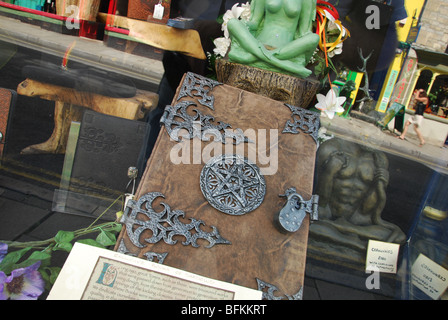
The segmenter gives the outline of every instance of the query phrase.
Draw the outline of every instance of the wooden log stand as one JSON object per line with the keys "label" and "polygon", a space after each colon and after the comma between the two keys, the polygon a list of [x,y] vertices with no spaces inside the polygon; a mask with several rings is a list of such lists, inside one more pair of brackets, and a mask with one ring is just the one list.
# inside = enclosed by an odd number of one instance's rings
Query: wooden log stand
{"label": "wooden log stand", "polygon": [[73,89],[45,83],[30,79],[26,79],[18,85],[17,92],[21,95],[55,101],[54,128],[52,135],[48,140],[42,143],[29,146],[22,150],[20,154],[29,154],[46,153],[61,154],[65,153],[69,130],[72,121],[81,121],[84,108],[88,108],[97,112],[127,119],[134,120],[142,119],[146,113],[153,109],[157,106],[158,99],[158,95],[149,91],[137,90],[136,96],[129,98],[116,98],[100,95],[95,93],[78,91]]}
{"label": "wooden log stand", "polygon": [[247,91],[252,92],[282,102],[292,105],[304,108],[308,108],[319,88],[320,82],[314,79],[303,79],[288,75],[231,62],[225,59],[216,59],[216,66],[217,80],[225,84]]}

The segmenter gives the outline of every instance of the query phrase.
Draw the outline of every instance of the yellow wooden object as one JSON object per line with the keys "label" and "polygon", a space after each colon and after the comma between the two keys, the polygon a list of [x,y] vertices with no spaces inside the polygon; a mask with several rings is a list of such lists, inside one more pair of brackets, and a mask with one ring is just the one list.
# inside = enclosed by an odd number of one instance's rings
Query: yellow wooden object
{"label": "yellow wooden object", "polygon": [[[383,87],[376,106],[376,110],[380,112],[386,112],[388,106],[393,92],[394,86],[398,78],[398,76],[402,67],[404,52],[396,55],[395,59],[391,64],[385,79]],[[405,6],[408,17],[404,23],[401,22],[397,22],[397,37],[399,42],[407,42],[408,36],[412,27],[416,25],[419,16],[425,1],[423,0],[405,0]]]}
{"label": "yellow wooden object", "polygon": [[190,29],[181,29],[175,28],[162,24],[153,23],[141,20],[130,19],[130,18],[102,13],[98,13],[98,20],[109,26],[122,28],[129,30],[129,36],[136,38],[140,42],[144,43],[163,50],[179,52],[198,59],[205,60],[206,56],[202,47],[199,34],[196,30]]}
{"label": "yellow wooden object", "polygon": [[129,98],[116,98],[105,96],[90,92],[83,92],[73,89],[45,83],[30,79],[27,79],[18,85],[17,90],[18,94],[32,97],[38,97],[46,100],[55,101],[54,127],[51,137],[45,142],[27,147],[20,152],[24,154],[49,153],[59,154],[65,153],[69,130],[72,121],[81,121],[84,107],[97,112],[127,119],[134,120],[138,120],[144,118],[145,114],[156,107],[158,102],[158,95],[149,91],[137,90],[136,96]]}

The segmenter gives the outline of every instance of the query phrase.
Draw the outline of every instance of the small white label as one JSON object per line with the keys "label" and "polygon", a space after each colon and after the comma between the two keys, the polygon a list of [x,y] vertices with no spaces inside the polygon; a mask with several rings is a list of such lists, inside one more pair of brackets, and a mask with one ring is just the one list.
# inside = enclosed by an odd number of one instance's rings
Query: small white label
{"label": "small white label", "polygon": [[436,301],[444,292],[448,287],[448,270],[442,267],[427,257],[422,254],[420,254],[417,259],[414,263],[411,270],[412,280],[412,284],[418,288],[430,297]]}
{"label": "small white label", "polygon": [[397,273],[397,264],[399,249],[399,244],[377,241],[373,240],[369,240],[367,252],[366,263],[366,271],[377,271],[385,273]]}
{"label": "small white label", "polygon": [[158,19],[162,19],[163,17],[164,11],[164,7],[160,4],[156,4],[154,9],[153,18]]}

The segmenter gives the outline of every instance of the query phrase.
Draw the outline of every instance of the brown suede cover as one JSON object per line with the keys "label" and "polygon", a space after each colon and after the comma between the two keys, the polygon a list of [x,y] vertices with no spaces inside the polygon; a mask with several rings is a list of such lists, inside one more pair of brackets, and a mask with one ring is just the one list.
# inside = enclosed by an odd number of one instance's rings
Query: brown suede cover
{"label": "brown suede cover", "polygon": [[[274,220],[285,203],[287,198],[279,197],[288,187],[295,187],[305,200],[310,199],[312,193],[315,159],[317,144],[311,136],[302,132],[298,134],[282,133],[286,123],[292,116],[290,109],[282,103],[223,84],[214,87],[211,93],[215,98],[214,111],[197,103],[197,108],[205,114],[213,115],[216,122],[223,121],[231,124],[232,128],[255,129],[278,129],[278,170],[276,174],[264,176],[266,183],[266,193],[263,203],[255,210],[242,216],[233,216],[220,212],[212,207],[204,197],[200,189],[200,173],[205,163],[195,164],[173,164],[170,160],[170,151],[176,143],[171,139],[163,125],[136,194],[136,199],[149,192],[160,192],[166,196],[162,201],[170,206],[171,210],[181,210],[185,212],[185,222],[189,222],[188,218],[202,219],[205,223],[204,230],[211,231],[210,226],[216,226],[221,236],[232,244],[217,244],[211,248],[206,248],[207,241],[198,241],[200,248],[182,245],[182,238],[176,245],[168,245],[162,240],[155,244],[149,244],[141,250],[132,244],[123,228],[116,247],[122,240],[130,252],[142,257],[145,252],[150,251],[161,253],[168,252],[164,264],[211,278],[257,289],[257,278],[278,287],[280,294],[296,294],[303,284],[309,226],[309,215],[307,215],[299,231],[289,234],[281,233],[274,224]],[[172,103],[176,104],[180,86]],[[258,162],[257,156],[257,164],[260,168],[267,166]],[[179,100],[194,100],[190,96]],[[211,142],[202,142],[202,148]],[[160,210],[160,206],[156,204],[153,208]]]}

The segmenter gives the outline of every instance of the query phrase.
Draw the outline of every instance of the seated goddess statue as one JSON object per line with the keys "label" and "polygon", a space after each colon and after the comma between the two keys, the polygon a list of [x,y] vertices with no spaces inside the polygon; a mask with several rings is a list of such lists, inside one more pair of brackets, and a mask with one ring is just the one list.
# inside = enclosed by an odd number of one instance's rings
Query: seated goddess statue
{"label": "seated goddess statue", "polygon": [[312,24],[316,16],[316,0],[251,0],[251,19],[247,22],[232,18],[227,25],[230,37],[232,41],[229,56],[230,61],[272,71],[289,74],[303,78],[308,77],[312,72],[305,67],[311,58],[319,42],[319,36],[312,32]]}

